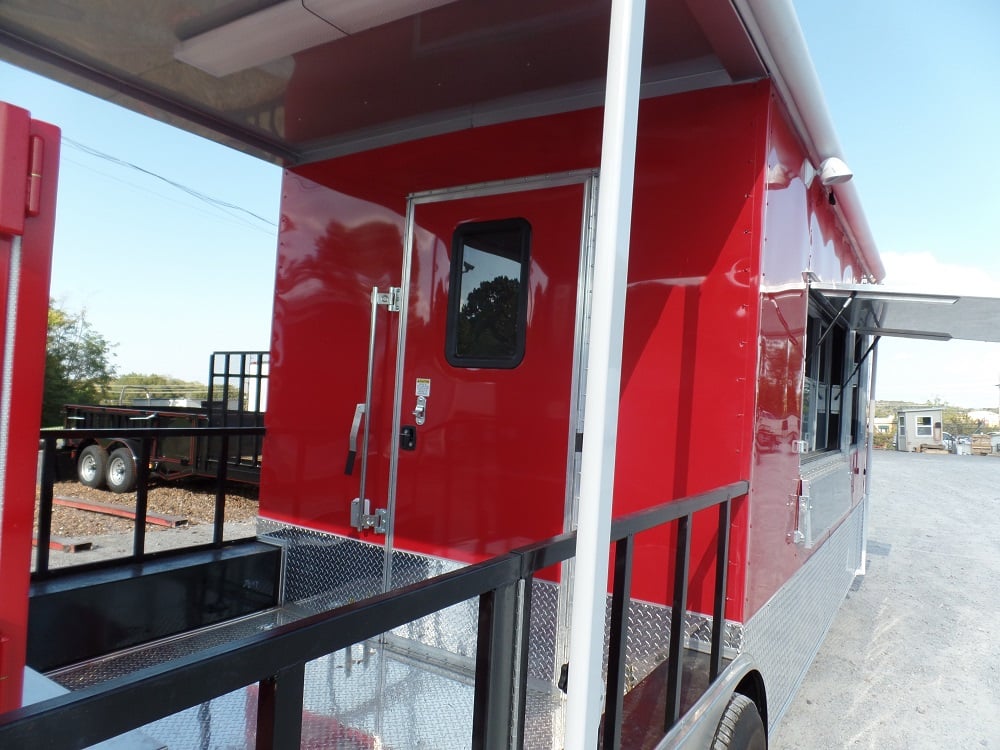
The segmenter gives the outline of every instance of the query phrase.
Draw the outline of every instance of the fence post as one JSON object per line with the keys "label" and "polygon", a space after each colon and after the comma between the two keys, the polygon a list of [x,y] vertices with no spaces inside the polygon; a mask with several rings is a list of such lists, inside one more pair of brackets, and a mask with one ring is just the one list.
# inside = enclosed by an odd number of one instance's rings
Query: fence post
{"label": "fence post", "polygon": [[716,567],[716,573],[711,640],[710,671],[709,678],[712,682],[720,674],[722,666],[722,652],[723,636],[725,628],[725,609],[727,594],[727,583],[729,548],[729,538],[731,515],[731,496],[719,505],[718,520]]}
{"label": "fence post", "polygon": [[140,560],[144,555],[145,529],[148,506],[148,488],[150,453],[151,449],[149,437],[142,437],[140,443],[140,454],[137,459],[136,464],[137,487],[136,492],[136,506],[134,526],[133,551],[133,557]]}
{"label": "fence post", "polygon": [[667,700],[664,730],[668,731],[679,719],[682,694],[683,658],[683,644],[685,633],[685,615],[687,602],[691,515],[687,515],[677,519],[675,568],[668,664]]}
{"label": "fence post", "polygon": [[220,451],[217,467],[216,480],[216,492],[213,525],[213,544],[216,548],[223,544],[226,495],[226,489],[229,443],[229,436],[227,432],[221,436]]}
{"label": "fence post", "polygon": [[517,621],[517,581],[480,595],[472,744],[473,750],[500,750],[509,748],[512,720],[515,673],[515,658],[514,637]]}
{"label": "fence post", "polygon": [[43,435],[44,443],[39,504],[37,542],[36,553],[36,575],[40,577],[47,575],[49,566],[49,558],[53,501],[53,486],[55,478],[55,446],[56,438]]}
{"label": "fence post", "polygon": [[301,743],[305,664],[301,663],[284,668],[271,677],[260,682],[258,699],[257,716],[256,750],[282,750],[286,748],[299,748]]}
{"label": "fence post", "polygon": [[629,604],[631,596],[631,584],[634,543],[634,536],[631,534],[615,542],[614,574],[610,621],[607,681],[603,735],[603,750],[617,750],[621,743],[621,724],[622,720]]}

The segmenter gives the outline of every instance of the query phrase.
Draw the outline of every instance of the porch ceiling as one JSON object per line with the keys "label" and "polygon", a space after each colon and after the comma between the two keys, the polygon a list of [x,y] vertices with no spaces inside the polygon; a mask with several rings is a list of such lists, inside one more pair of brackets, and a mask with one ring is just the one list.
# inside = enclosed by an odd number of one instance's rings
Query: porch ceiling
{"label": "porch ceiling", "polygon": [[[292,165],[400,140],[522,117],[598,105],[603,101],[610,0],[536,0],[514,3],[491,0],[283,0],[6,0],[0,4],[0,58],[112,101],[273,161]],[[651,0],[647,5],[643,83],[645,95],[695,89],[762,77],[767,73],[729,0]]]}

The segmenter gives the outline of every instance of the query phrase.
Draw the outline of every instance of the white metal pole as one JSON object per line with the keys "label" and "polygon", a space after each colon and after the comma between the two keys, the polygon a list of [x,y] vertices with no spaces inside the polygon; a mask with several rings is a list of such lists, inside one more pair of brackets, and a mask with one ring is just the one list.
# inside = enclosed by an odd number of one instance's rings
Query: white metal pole
{"label": "white metal pole", "polygon": [[613,0],[612,4],[595,247],[594,281],[585,404],[585,434],[583,447],[570,653],[565,750],[582,750],[596,747],[602,702],[602,669],[610,529],[621,372],[622,340],[625,310],[645,0]]}

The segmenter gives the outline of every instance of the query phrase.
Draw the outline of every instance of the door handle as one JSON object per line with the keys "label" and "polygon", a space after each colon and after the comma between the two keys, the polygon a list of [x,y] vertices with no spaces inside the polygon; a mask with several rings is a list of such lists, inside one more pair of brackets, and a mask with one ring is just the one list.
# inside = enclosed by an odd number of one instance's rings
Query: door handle
{"label": "door handle", "polygon": [[361,422],[366,410],[366,405],[362,403],[357,404],[351,428],[349,440],[349,447],[345,470],[345,475],[351,475],[353,472],[357,454],[357,440],[360,429]]}
{"label": "door handle", "polygon": [[412,413],[415,419],[416,424],[419,426],[424,424],[426,416],[427,397],[422,395],[418,396],[416,405]]}

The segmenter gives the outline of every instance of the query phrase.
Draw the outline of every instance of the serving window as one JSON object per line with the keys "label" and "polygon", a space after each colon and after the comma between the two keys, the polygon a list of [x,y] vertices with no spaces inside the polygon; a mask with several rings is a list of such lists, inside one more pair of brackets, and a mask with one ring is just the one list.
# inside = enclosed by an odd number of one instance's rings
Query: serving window
{"label": "serving window", "polygon": [[[852,399],[853,393],[849,388],[845,394],[844,383],[850,358],[849,352],[853,337],[845,326],[830,322],[817,310],[810,309],[806,338],[807,350],[803,394],[803,427],[802,438],[806,445],[806,453],[817,453],[840,450],[845,396]],[[849,418],[855,416],[848,411]]]}

